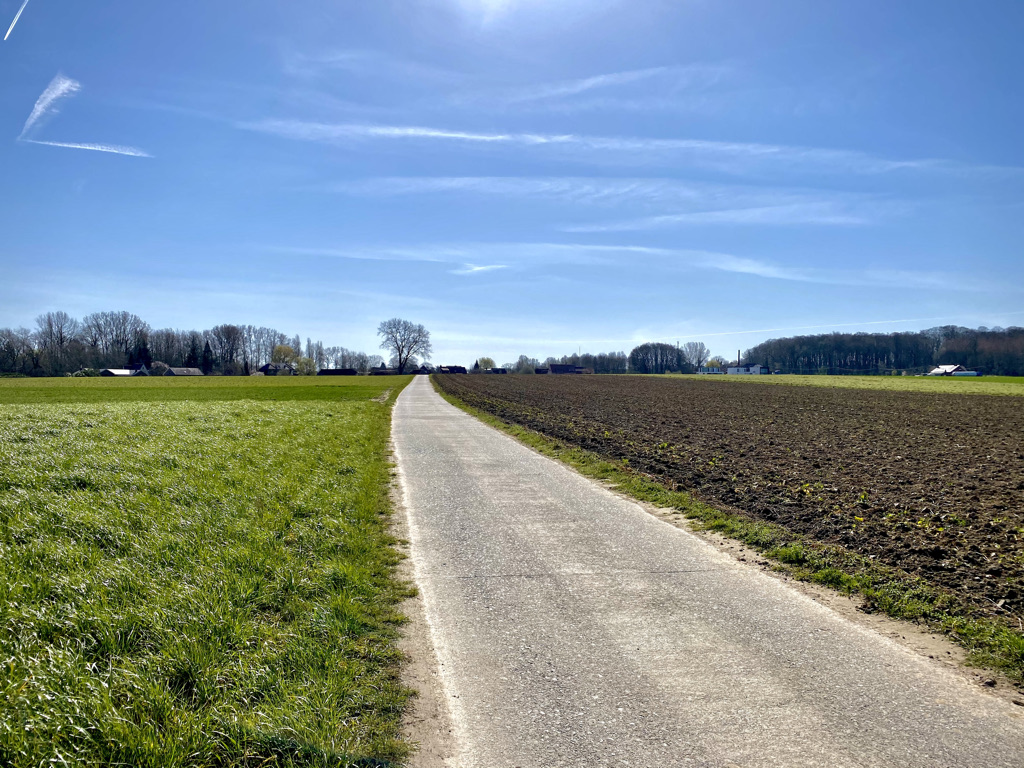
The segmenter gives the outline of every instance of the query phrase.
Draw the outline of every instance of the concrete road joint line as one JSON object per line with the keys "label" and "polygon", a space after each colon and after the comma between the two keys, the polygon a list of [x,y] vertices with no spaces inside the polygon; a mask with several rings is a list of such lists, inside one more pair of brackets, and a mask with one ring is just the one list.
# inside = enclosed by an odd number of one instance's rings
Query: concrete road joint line
{"label": "concrete road joint line", "polygon": [[[402,392],[395,407],[393,436],[407,510],[415,578],[422,593],[458,743],[458,768],[673,766],[937,768],[1019,768],[1024,762],[1024,717],[1018,708],[978,691],[959,676],[874,631],[850,621],[752,564],[740,563],[714,545],[538,454],[444,402],[421,376]],[[694,578],[664,579],[667,571]]]}

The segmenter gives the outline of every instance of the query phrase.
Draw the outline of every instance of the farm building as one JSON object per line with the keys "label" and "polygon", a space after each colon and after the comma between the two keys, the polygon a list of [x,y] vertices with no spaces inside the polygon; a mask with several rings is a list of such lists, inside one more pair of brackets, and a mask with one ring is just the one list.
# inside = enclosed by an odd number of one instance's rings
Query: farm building
{"label": "farm building", "polygon": [[268,376],[279,375],[295,375],[295,367],[290,363],[267,363],[259,368],[258,371]]}
{"label": "farm building", "polygon": [[[574,374],[593,374],[593,369],[583,367],[570,364],[550,364],[549,369],[551,374],[563,375]],[[540,372],[538,368],[536,372]]]}
{"label": "farm building", "polygon": [[317,376],[354,376],[358,375],[358,371],[356,369],[346,368],[323,368],[318,371]]}
{"label": "farm building", "polygon": [[961,365],[939,365],[927,374],[929,376],[980,376],[980,372],[968,370]]}
{"label": "farm building", "polygon": [[726,372],[731,375],[766,375],[770,374],[770,369],[765,366],[759,365],[749,365],[747,366],[729,367]]}
{"label": "farm building", "polygon": [[102,370],[99,375],[106,377],[123,377],[144,376],[148,376],[148,370],[143,367],[141,369],[125,368],[107,368]]}
{"label": "farm building", "polygon": [[547,367],[535,367],[535,374],[541,375],[542,374],[549,374],[551,370]]}
{"label": "farm building", "polygon": [[190,367],[169,367],[163,375],[166,376],[202,376],[204,375],[201,369]]}
{"label": "farm building", "polygon": [[507,369],[503,368],[489,368],[484,371],[485,374],[506,374],[508,373]]}
{"label": "farm building", "polygon": [[438,372],[444,374],[467,374],[467,369],[463,366],[439,366]]}
{"label": "farm building", "polygon": [[698,369],[697,373],[701,374],[710,375],[717,375],[723,373],[720,367],[703,367],[703,366]]}

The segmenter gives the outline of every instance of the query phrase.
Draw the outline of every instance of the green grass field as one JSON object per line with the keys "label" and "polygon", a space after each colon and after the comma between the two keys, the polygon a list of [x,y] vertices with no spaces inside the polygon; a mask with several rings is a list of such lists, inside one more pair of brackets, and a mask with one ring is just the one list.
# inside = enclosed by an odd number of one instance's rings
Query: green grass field
{"label": "green grass field", "polygon": [[60,380],[0,382],[0,402],[37,403],[0,406],[0,765],[263,766],[382,766],[403,760],[400,721],[408,694],[398,681],[397,603],[409,590],[395,578],[396,555],[388,529],[390,403],[374,401],[390,389],[392,399],[411,377],[381,377],[350,380]]}
{"label": "green grass field", "polygon": [[201,401],[260,400],[295,401],[352,399],[363,400],[378,396],[387,389],[396,387],[396,377],[387,376],[325,377],[241,377],[226,377],[36,378],[0,379],[0,404],[37,403],[78,403],[143,401],[158,402],[193,400]]}
{"label": "green grass field", "polygon": [[760,376],[740,375],[689,375],[665,374],[673,378],[686,378],[728,383],[762,383],[787,386],[808,386],[944,393],[1013,396],[1024,396],[1024,377],[953,377],[877,376],[775,375]]}

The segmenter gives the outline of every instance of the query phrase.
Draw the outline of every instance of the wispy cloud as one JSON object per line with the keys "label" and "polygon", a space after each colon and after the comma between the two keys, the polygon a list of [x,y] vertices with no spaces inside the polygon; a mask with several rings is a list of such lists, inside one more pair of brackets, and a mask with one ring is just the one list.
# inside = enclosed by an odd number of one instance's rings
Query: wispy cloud
{"label": "wispy cloud", "polygon": [[437,141],[483,145],[513,145],[531,147],[559,147],[590,152],[590,158],[605,157],[610,153],[625,154],[637,159],[663,162],[667,159],[687,161],[728,171],[740,172],[765,163],[812,170],[875,174],[907,169],[942,169],[951,167],[949,162],[933,159],[891,160],[856,151],[782,145],[690,139],[672,139],[637,137],[607,137],[571,134],[477,132],[422,126],[408,126],[267,119],[237,124],[239,128],[295,140],[341,144],[365,140],[404,140]]}
{"label": "wispy cloud", "polygon": [[153,157],[142,149],[128,146],[96,143],[60,142],[30,138],[33,134],[37,134],[44,121],[58,112],[58,102],[67,97],[81,91],[81,83],[58,73],[37,100],[16,141],[26,143],[65,148],[88,150],[137,157]]}
{"label": "wispy cloud", "polygon": [[921,270],[839,269],[789,265],[752,257],[712,251],[650,247],[632,244],[604,244],[532,242],[488,243],[430,244],[395,247],[308,248],[304,247],[270,246],[263,250],[291,255],[367,260],[429,262],[451,265],[449,272],[460,275],[470,275],[499,269],[513,271],[544,269],[559,266],[646,269],[669,272],[698,270],[724,272],[773,280],[816,284],[905,289],[914,288],[955,292],[979,292],[1002,293],[1015,289],[985,279],[957,273]]}
{"label": "wispy cloud", "polygon": [[[791,207],[796,215],[806,206],[808,214],[841,216],[843,210],[862,209],[876,201],[872,196],[799,187],[768,187],[761,185],[709,183],[650,177],[555,176],[550,177],[476,176],[464,177],[423,176],[419,177],[379,177],[326,183],[308,188],[317,191],[361,196],[391,196],[444,194],[554,200],[591,205],[642,208],[675,208],[677,212],[665,218],[668,225],[675,215],[734,212],[748,209],[750,214],[735,213],[737,220],[758,218],[758,209],[783,209],[774,217],[763,214],[768,219],[778,219]],[[641,229],[656,226],[660,217],[651,217],[651,222],[633,227],[630,220],[621,229]],[[857,213],[850,216],[867,219],[867,214]],[[607,223],[609,229],[619,226],[617,222]],[[891,200],[885,200],[888,207],[894,205]],[[582,226],[577,231],[592,231]]]}
{"label": "wispy cloud", "polygon": [[815,225],[837,225],[848,226],[868,224],[870,219],[862,215],[843,210],[833,202],[808,202],[783,205],[711,210],[645,217],[616,222],[568,226],[562,229],[568,232],[612,232],[648,230],[690,225],[717,225],[724,224],[785,226],[810,224]]}
{"label": "wispy cloud", "polygon": [[450,270],[450,274],[463,275],[472,275],[479,274],[496,270],[507,269],[507,265],[498,264],[486,265],[477,265],[468,263],[460,268]]}
{"label": "wispy cloud", "polygon": [[662,66],[608,73],[580,78],[538,83],[506,88],[491,88],[460,93],[450,97],[453,103],[515,108],[535,108],[549,110],[569,110],[611,108],[660,108],[681,106],[677,95],[684,91],[699,91],[716,83],[732,69],[726,65],[696,63],[687,65]]}
{"label": "wispy cloud", "polygon": [[340,49],[317,53],[291,52],[285,54],[283,65],[285,73],[297,77],[313,77],[340,71],[367,77],[406,81],[410,79],[441,85],[452,85],[465,83],[470,77],[460,72],[372,50],[354,49]]}
{"label": "wispy cloud", "polygon": [[65,148],[88,150],[123,155],[137,157],[151,158],[152,155],[140,149],[128,146],[112,145],[92,143],[79,143],[46,141],[27,139],[21,139],[25,143]]}
{"label": "wispy cloud", "polygon": [[57,113],[57,102],[62,99],[79,91],[81,87],[79,82],[64,76],[58,73],[37,100],[29,117],[26,121],[18,138],[23,139],[45,118]]}
{"label": "wispy cloud", "polygon": [[10,35],[28,4],[30,0],[25,0],[21,6],[15,16],[7,32],[4,37],[4,41],[6,41]]}
{"label": "wispy cloud", "polygon": [[505,95],[509,102],[537,100],[577,95],[592,90],[630,84],[662,75],[669,71],[669,67],[655,67],[604,74],[578,79],[567,80],[518,89]]}
{"label": "wispy cloud", "polygon": [[576,141],[578,137],[537,134],[509,133],[489,133],[453,130],[421,126],[398,126],[344,123],[340,124],[290,120],[277,120],[270,119],[255,122],[239,123],[238,128],[265,133],[296,140],[333,143],[363,139],[412,139],[445,140],[486,144],[501,144],[506,143],[529,144],[568,143]]}
{"label": "wispy cloud", "polygon": [[955,292],[999,293],[1007,291],[1007,286],[985,279],[959,273],[926,270],[830,269],[784,266],[767,261],[721,253],[707,253],[695,256],[695,266],[707,269],[755,276],[767,279],[822,284],[903,289],[914,288]]}

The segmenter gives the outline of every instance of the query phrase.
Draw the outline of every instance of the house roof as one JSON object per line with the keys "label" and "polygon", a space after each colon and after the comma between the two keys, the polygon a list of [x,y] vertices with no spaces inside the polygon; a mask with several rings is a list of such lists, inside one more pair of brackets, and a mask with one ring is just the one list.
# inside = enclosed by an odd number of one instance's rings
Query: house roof
{"label": "house roof", "polygon": [[190,367],[170,367],[165,375],[194,376],[200,376],[204,375],[201,369]]}

